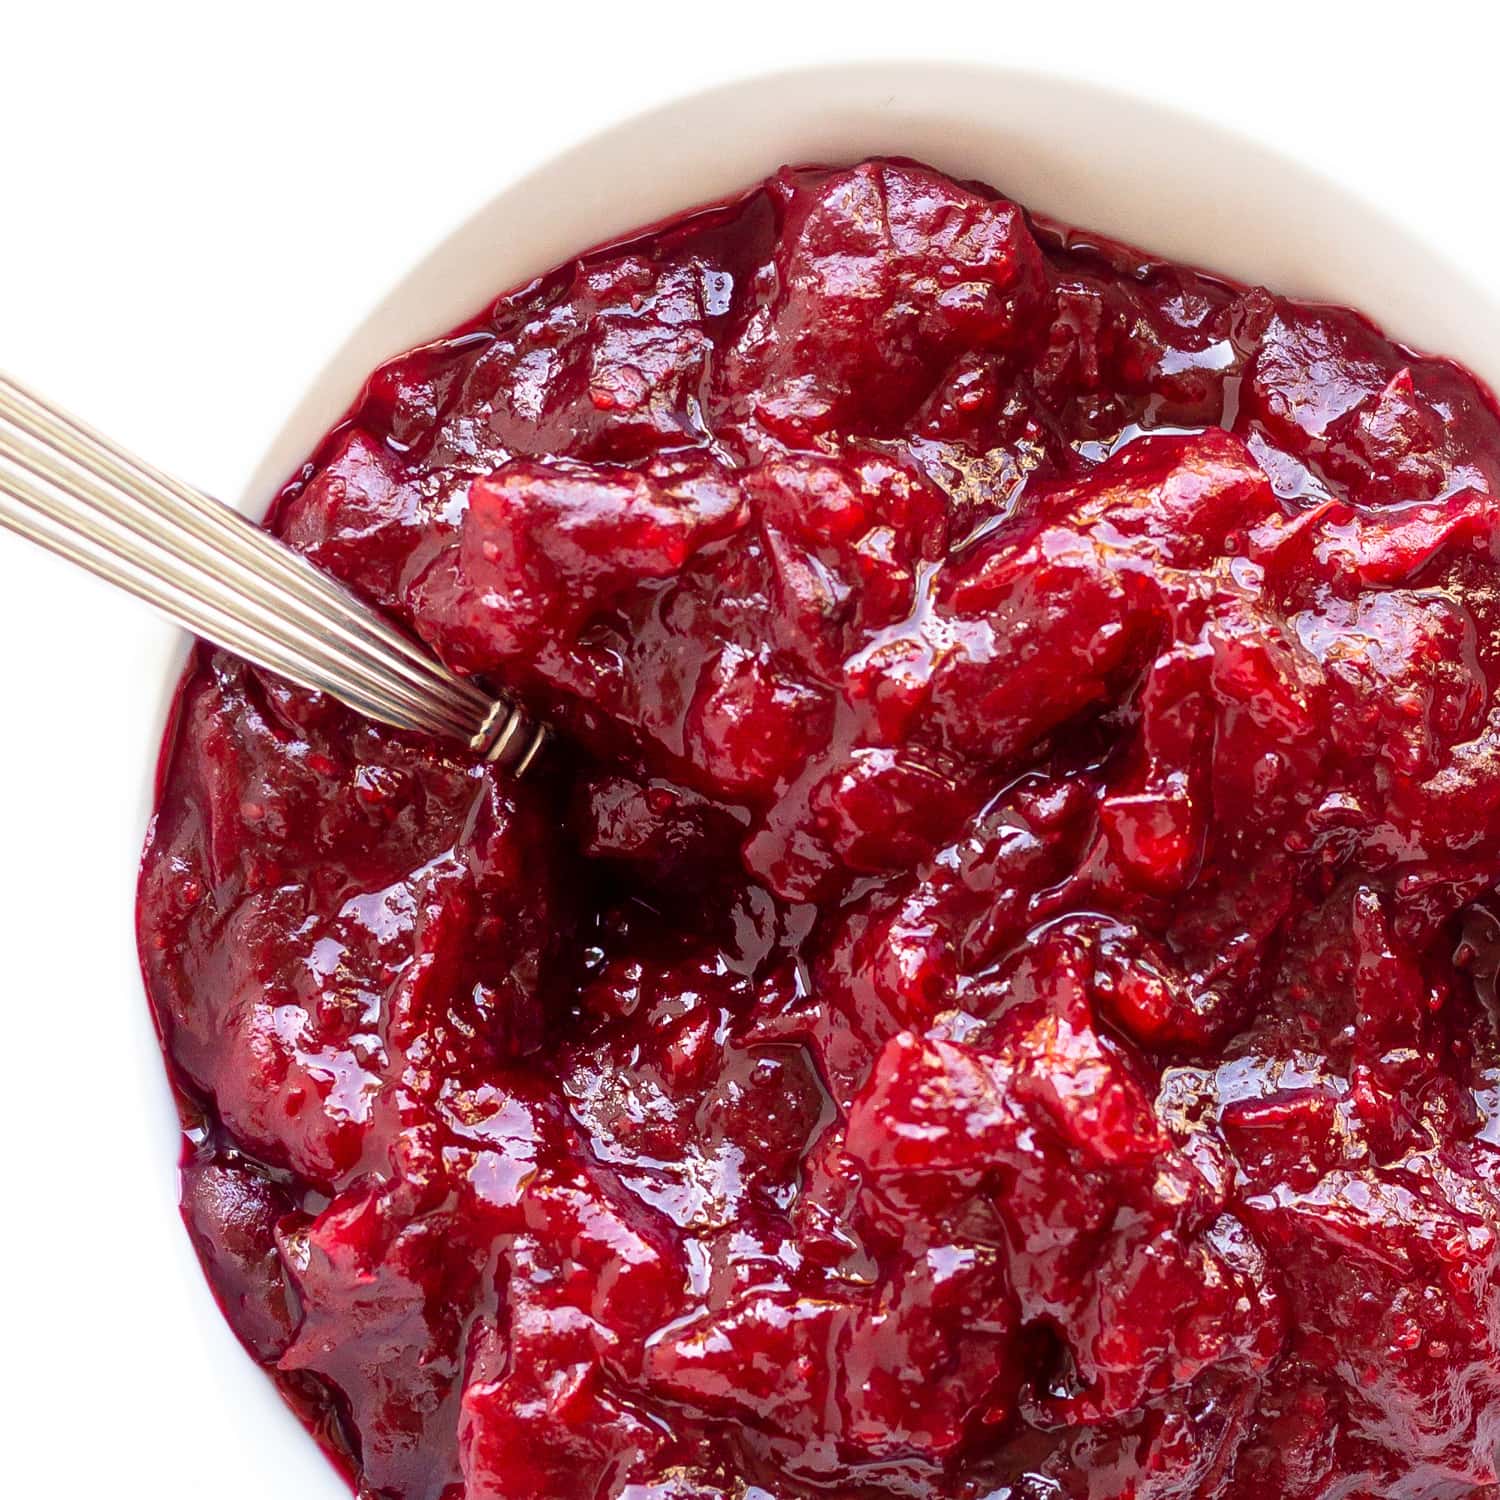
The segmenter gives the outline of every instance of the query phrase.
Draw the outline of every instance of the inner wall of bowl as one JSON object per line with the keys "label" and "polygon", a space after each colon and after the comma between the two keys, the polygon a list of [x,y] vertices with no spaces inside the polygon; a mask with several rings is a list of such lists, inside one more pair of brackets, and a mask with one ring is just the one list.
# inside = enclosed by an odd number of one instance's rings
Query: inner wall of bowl
{"label": "inner wall of bowl", "polygon": [[[1082,83],[989,67],[880,65],[803,71],[757,79],[680,100],[600,134],[505,189],[412,271],[336,352],[275,437],[240,503],[257,516],[330,425],[347,409],[370,371],[386,357],[440,334],[481,309],[494,296],[580,251],[686,208],[744,190],[783,163],[846,162],[875,153],[916,157],[961,178],[979,178],[1040,211],[1232,276],[1310,297],[1352,303],[1413,344],[1457,358],[1500,386],[1500,311],[1493,296],[1445,265],[1441,253],[1334,184],[1242,137],[1141,100]],[[298,1493],[335,1496],[344,1489],[284,1412],[276,1440],[307,1448]],[[163,631],[160,658],[161,723],[184,664],[185,637]],[[152,805],[157,745],[142,745],[141,830]],[[141,1067],[159,1069],[156,1041],[141,1003]],[[262,1380],[223,1327],[216,1347],[243,1366],[246,1382]],[[275,1401],[246,1387],[241,1422]],[[190,1290],[201,1317],[214,1317],[204,1283]],[[163,1108],[162,1161],[177,1149]]]}
{"label": "inner wall of bowl", "polygon": [[270,447],[247,492],[246,505],[257,512],[354,398],[367,374],[383,359],[449,330],[495,297],[584,249],[685,209],[743,191],[783,163],[846,162],[874,154],[914,156],[957,177],[980,179],[1040,211],[1197,266],[1295,295],[1353,305],[1414,346],[1454,357],[1500,387],[1500,303],[1444,261],[1441,252],[1322,175],[1233,132],[1145,100],[1082,82],[984,66],[882,64],[789,72],[743,82],[682,99],[596,135],[499,194],[412,271],[338,350]]}

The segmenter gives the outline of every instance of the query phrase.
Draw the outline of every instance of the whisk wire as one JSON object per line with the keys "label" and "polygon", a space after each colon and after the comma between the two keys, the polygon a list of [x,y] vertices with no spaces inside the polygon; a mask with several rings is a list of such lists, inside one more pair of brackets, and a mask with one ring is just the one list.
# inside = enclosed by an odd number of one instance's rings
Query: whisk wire
{"label": "whisk wire", "polygon": [[117,488],[152,514],[214,548],[229,563],[254,558],[253,580],[263,588],[268,573],[283,585],[284,593],[310,607],[324,628],[340,634],[349,642],[376,643],[398,671],[405,667],[414,683],[425,687],[435,678],[451,691],[453,699],[483,711],[489,700],[475,685],[456,677],[348,593],[342,586],[233,509],[171,478],[113,444],[76,419],[52,407],[0,372],[0,417],[22,434],[40,438],[54,463],[59,459]]}
{"label": "whisk wire", "polygon": [[510,703],[451,673],[328,575],[232,509],[156,470],[0,373],[0,523],[153,605],[177,624],[301,685],[334,696],[365,715],[399,727],[460,739],[477,753],[521,775],[541,748],[545,734]]}

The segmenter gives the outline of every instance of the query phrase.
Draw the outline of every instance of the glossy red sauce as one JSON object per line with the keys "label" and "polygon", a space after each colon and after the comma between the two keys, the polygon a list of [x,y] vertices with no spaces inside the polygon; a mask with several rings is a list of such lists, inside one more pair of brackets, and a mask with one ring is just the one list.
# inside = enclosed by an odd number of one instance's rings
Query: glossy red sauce
{"label": "glossy red sauce", "polygon": [[543,769],[518,789],[442,746],[380,728],[217,653],[200,653],[184,685],[141,882],[140,933],[148,984],[189,1122],[183,1212],[229,1321],[370,1496],[402,1500],[770,1500],[817,1495],[1010,1500],[1451,1500],[1494,1495],[1500,1420],[1500,507],[1500,417],[1471,376],[1393,344],[1355,313],[1248,290],[1052,224],[911,164],[868,163],[849,171],[784,171],[748,197],[592,255],[505,298],[464,330],[388,363],[276,506],[272,526],[470,672],[516,690],[560,730]]}

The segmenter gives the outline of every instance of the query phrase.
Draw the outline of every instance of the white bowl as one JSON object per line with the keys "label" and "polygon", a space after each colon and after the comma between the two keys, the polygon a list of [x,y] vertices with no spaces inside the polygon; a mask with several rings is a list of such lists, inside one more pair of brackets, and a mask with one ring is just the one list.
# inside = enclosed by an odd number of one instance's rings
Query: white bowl
{"label": "white bowl", "polygon": [[[257,515],[381,359],[454,326],[500,292],[582,249],[681,209],[744,189],[783,162],[847,161],[878,152],[916,157],[961,178],[979,178],[1035,208],[1165,254],[1280,290],[1359,306],[1407,342],[1455,357],[1500,386],[1500,307],[1493,288],[1474,285],[1447,263],[1438,243],[1421,241],[1337,185],[1252,141],[1123,93],[1041,75],[988,67],[871,65],[783,73],[688,97],[614,127],[503,190],[420,263],[350,336],[295,405],[242,500]],[[135,1463],[170,1453],[168,1487],[150,1486],[155,1500],[197,1499],[212,1473],[214,1500],[258,1500],[269,1493],[332,1500],[347,1492],[221,1322],[172,1210],[171,1168],[179,1141],[135,968],[122,952],[111,959],[120,993],[90,997],[93,1009],[128,1017],[110,1032],[111,1062],[84,1054],[78,1065],[84,1093],[147,1116],[116,1122],[103,1210],[111,1227],[130,1225],[103,1260],[72,1243],[91,1215],[86,1203],[62,1214],[63,1250],[37,1248],[18,1264],[44,1310],[24,1326],[60,1330],[63,1346],[131,1342],[103,1359],[116,1381],[138,1371],[140,1384],[93,1396],[115,1404],[114,1444],[134,1442]],[[114,746],[141,790],[136,837],[145,830],[160,716],[150,733]],[[143,668],[163,707],[183,662],[183,638],[163,632]],[[137,843],[109,854],[111,899],[127,911]],[[43,1057],[51,1035],[45,1011],[20,1016],[20,1043]],[[115,1269],[96,1297],[76,1283],[96,1262]],[[73,1461],[77,1475],[110,1473],[108,1457],[81,1453]],[[36,1455],[35,1474],[57,1478],[59,1455]],[[26,1184],[27,1203],[48,1189],[41,1181]],[[96,1493],[64,1484],[56,1493]]]}

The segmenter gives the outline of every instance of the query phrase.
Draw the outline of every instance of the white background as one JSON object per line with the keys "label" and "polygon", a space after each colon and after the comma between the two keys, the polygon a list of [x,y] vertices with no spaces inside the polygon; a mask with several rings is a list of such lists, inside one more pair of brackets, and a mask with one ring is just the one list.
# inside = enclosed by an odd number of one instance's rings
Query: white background
{"label": "white background", "polygon": [[[1476,19],[1484,5],[1069,6],[910,0],[901,6],[791,4],[444,4],[69,5],[0,0],[0,363],[170,469],[224,496],[238,496],[272,433],[341,337],[424,249],[521,171],[618,116],[709,83],[791,63],[895,57],[1026,63],[1118,84],[1194,109],[1286,149],[1442,237],[1448,253],[1493,287],[1500,280],[1496,84],[1500,21]],[[159,1079],[138,1069],[119,975],[132,963],[130,885],[138,827],[133,778],[143,744],[156,739],[158,627],[128,602],[1,534],[0,937],[3,942],[0,1239],[0,1492],[17,1496],[238,1500],[296,1494],[254,1417],[226,1413],[225,1340],[216,1326],[164,1335],[160,1309],[139,1292],[164,1256],[193,1276],[174,1220],[172,1161],[140,1170],[165,1108]]]}

